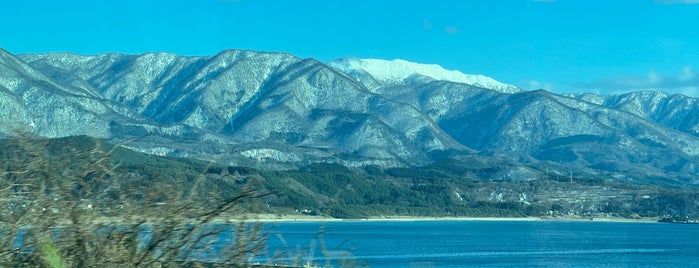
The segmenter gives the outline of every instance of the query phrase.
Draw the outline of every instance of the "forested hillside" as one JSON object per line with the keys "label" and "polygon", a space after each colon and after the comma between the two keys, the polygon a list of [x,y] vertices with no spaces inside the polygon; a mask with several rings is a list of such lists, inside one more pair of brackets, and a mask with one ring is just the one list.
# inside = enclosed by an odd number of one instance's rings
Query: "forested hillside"
{"label": "forested hillside", "polygon": [[[535,216],[633,216],[656,217],[667,215],[699,215],[699,193],[690,188],[682,188],[678,185],[646,185],[596,177],[588,174],[581,176],[557,171],[541,166],[533,166],[529,169],[545,169],[546,177],[534,180],[522,180],[515,174],[497,177],[505,179],[492,180],[494,174],[509,170],[506,160],[446,159],[426,166],[407,168],[381,168],[373,165],[360,169],[351,169],[338,164],[310,164],[298,170],[259,170],[247,167],[220,166],[214,163],[180,158],[159,157],[136,152],[89,137],[77,136],[68,138],[45,140],[31,140],[32,146],[39,146],[46,154],[48,175],[64,180],[80,180],[88,190],[80,189],[80,200],[105,216],[118,214],[125,203],[135,206],[145,214],[181,200],[189,200],[202,209],[211,209],[218,201],[233,197],[244,188],[270,195],[246,202],[235,213],[270,213],[282,215],[306,214],[345,218],[358,218],[388,216],[510,216],[514,217]],[[0,156],[4,170],[10,171],[19,166],[31,167],[22,162],[30,159],[26,152],[12,140],[3,140]],[[101,180],[94,180],[92,172],[85,177],[73,176],[98,158],[82,157],[98,150],[107,152],[104,167],[109,170]],[[22,195],[7,193],[2,215],[17,214],[22,205]],[[24,174],[5,172],[2,185],[10,185],[23,179]]]}

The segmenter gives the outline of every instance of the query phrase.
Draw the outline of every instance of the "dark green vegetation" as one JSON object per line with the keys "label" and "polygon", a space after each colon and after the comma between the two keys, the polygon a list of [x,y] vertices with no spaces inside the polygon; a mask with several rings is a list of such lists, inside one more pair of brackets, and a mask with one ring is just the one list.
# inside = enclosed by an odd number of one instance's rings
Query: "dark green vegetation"
{"label": "dark green vegetation", "polygon": [[[341,218],[361,218],[375,216],[512,216],[601,215],[659,217],[665,215],[699,215],[699,193],[692,189],[630,183],[617,179],[589,176],[582,177],[551,173],[542,178],[491,181],[488,176],[506,170],[493,164],[473,159],[443,160],[421,167],[384,169],[376,166],[369,166],[362,169],[352,169],[336,164],[311,164],[300,170],[278,171],[259,170],[250,168],[222,166],[195,160],[152,156],[134,152],[124,148],[115,148],[108,157],[108,165],[116,166],[111,176],[121,184],[133,189],[127,197],[110,195],[109,186],[97,183],[91,184],[94,200],[88,200],[96,210],[105,215],[116,213],[114,208],[126,202],[118,198],[128,198],[143,209],[144,214],[156,203],[160,208],[177,199],[188,198],[202,208],[214,206],[218,200],[235,197],[243,186],[253,188],[258,192],[272,194],[248,204],[241,204],[238,212],[322,215]],[[49,140],[47,144],[52,158],[62,165],[66,162],[78,170],[80,163],[76,161],[65,161],[59,159],[70,159],[75,150],[91,150],[97,141],[86,136]],[[11,146],[3,146],[8,149],[0,153],[5,168],[13,162],[16,155]],[[206,177],[202,185],[194,186],[200,176]],[[2,213],[6,215],[11,209],[6,207]]]}
{"label": "dark green vegetation", "polygon": [[665,188],[658,186],[631,184],[612,179],[594,178],[581,178],[550,174],[550,178],[525,181],[492,181],[478,175],[490,173],[492,168],[454,160],[443,160],[424,167],[383,169],[376,167],[369,167],[355,172],[337,164],[314,164],[301,171],[259,171],[259,175],[265,178],[270,188],[285,193],[269,203],[276,207],[287,207],[306,208],[306,213],[319,214],[342,218],[359,218],[375,216],[462,216],[475,217],[574,216],[659,217],[665,215],[699,215],[699,193],[691,189]]}

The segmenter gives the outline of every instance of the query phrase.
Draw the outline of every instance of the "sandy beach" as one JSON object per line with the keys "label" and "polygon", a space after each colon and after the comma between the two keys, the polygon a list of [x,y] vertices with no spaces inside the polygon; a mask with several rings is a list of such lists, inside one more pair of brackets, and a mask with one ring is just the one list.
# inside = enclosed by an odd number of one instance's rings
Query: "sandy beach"
{"label": "sandy beach", "polygon": [[349,219],[341,218],[335,218],[323,216],[299,215],[286,215],[264,214],[252,214],[230,219],[233,222],[241,221],[254,222],[401,222],[424,221],[568,221],[591,222],[621,222],[644,223],[657,223],[659,218],[633,218],[611,217],[581,218],[582,217],[427,217],[405,216],[375,216],[364,218]]}

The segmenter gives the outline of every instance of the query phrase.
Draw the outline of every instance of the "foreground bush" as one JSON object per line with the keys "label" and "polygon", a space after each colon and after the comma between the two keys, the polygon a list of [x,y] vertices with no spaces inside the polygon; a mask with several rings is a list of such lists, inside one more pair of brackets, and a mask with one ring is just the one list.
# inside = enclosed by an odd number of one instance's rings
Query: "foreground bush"
{"label": "foreground bush", "polygon": [[231,223],[225,220],[244,204],[268,195],[252,188],[250,184],[240,185],[240,181],[215,172],[185,170],[163,171],[163,176],[144,173],[120,171],[118,163],[113,163],[109,156],[125,149],[86,137],[68,138],[52,142],[24,133],[19,133],[1,141],[0,154],[1,163],[0,170],[0,231],[5,238],[0,243],[0,265],[22,267],[149,267],[248,266],[252,257],[264,251],[265,237],[259,224]]}

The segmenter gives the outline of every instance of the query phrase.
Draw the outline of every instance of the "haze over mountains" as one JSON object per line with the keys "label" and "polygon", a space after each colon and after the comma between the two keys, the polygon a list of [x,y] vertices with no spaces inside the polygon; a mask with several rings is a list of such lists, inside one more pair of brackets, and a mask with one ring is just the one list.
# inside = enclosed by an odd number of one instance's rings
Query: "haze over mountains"
{"label": "haze over mountains", "polygon": [[324,63],[311,59],[301,59],[289,54],[228,50],[212,56],[187,57],[164,53],[79,55],[67,53],[28,54],[15,55],[0,49],[0,111],[3,115],[2,131],[20,127],[46,137],[88,135],[118,142],[134,138],[126,147],[153,154],[210,159],[230,165],[259,166],[273,168],[294,168],[314,162],[334,162],[349,166],[375,165],[382,167],[424,165],[443,158],[453,158],[462,161],[500,161],[514,165],[489,179],[540,179],[548,167],[560,173],[634,180],[699,184],[699,104],[695,98],[652,91],[606,96],[587,93],[560,95],[543,90],[526,91],[481,75],[469,75],[439,67],[402,61],[347,58]]}

